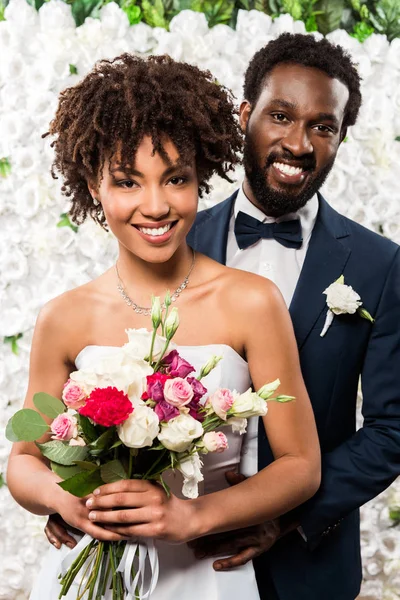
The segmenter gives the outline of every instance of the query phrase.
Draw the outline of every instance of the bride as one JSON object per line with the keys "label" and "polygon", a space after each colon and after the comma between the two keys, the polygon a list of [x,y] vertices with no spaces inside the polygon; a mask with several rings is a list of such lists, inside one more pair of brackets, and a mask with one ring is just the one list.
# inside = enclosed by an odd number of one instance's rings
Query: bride
{"label": "bride", "polygon": [[[160,558],[160,580],[151,600],[199,599],[218,600],[259,599],[251,563],[228,573],[214,572],[211,560],[197,561],[185,542],[205,535],[240,528],[270,520],[296,507],[314,494],[320,483],[319,448],[312,410],[302,377],[291,321],[279,291],[270,281],[249,273],[228,268],[192,251],[185,241],[196,215],[199,193],[209,190],[208,181],[214,173],[228,179],[228,173],[239,160],[241,136],[232,97],[206,72],[163,56],[144,59],[126,54],[112,61],[102,61],[77,85],[64,91],[49,132],[55,136],[55,169],[63,176],[65,193],[72,201],[71,216],[79,224],[89,215],[102,226],[108,226],[119,242],[118,263],[98,278],[47,303],[38,317],[32,346],[29,385],[24,406],[33,408],[32,396],[42,390],[59,398],[70,371],[89,366],[100,357],[108,356],[126,341],[125,329],[147,327],[151,294],[163,297],[166,289],[174,290],[181,323],[174,341],[182,348],[182,355],[198,369],[214,351],[224,357],[207,381],[208,392],[223,386],[245,391],[252,381],[256,389],[279,377],[282,383],[278,393],[296,396],[296,401],[286,404],[271,404],[263,423],[276,461],[237,486],[226,489],[224,471],[239,467],[242,437],[230,432],[228,451],[205,456],[203,493],[195,500],[185,500],[177,493],[182,485],[171,476],[173,494],[169,498],[160,486],[132,479],[102,486],[96,494],[80,499],[56,486],[59,480],[33,443],[17,442],[12,449],[7,477],[10,491],[21,506],[38,515],[59,514],[70,527],[107,542],[140,536],[155,538]],[[55,600],[60,589],[57,577],[62,559],[69,551],[65,545],[61,550],[51,548],[30,598],[37,600]],[[67,598],[77,598],[76,589],[71,588]]]}

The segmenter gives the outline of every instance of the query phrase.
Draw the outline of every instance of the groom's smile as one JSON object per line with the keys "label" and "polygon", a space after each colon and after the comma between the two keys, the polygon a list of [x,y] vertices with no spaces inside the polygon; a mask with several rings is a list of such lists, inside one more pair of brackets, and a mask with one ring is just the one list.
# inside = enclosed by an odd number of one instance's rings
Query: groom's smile
{"label": "groom's smile", "polygon": [[244,162],[246,174],[244,190],[249,199],[268,215],[278,217],[297,210],[306,204],[321,186],[332,168],[338,148],[345,135],[342,125],[349,94],[347,87],[339,80],[330,77],[321,70],[296,64],[284,63],[275,67],[267,75],[256,102],[252,105],[246,101],[242,103],[240,111],[241,125],[245,132]]}

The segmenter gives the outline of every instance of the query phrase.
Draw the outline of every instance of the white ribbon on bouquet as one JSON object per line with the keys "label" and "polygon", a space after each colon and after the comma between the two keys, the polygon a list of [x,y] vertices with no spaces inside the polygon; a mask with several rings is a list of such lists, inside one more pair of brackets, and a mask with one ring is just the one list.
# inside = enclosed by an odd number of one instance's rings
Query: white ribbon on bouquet
{"label": "white ribbon on bouquet", "polygon": [[[140,541],[127,542],[122,558],[118,566],[117,571],[123,573],[124,585],[128,593],[126,600],[145,600],[150,598],[156,587],[159,575],[159,567],[158,552],[152,539],[146,542]],[[86,533],[73,549],[62,559],[61,567],[63,577],[79,555],[94,539]],[[137,559],[137,565],[134,578],[132,575],[132,569],[135,559]],[[146,573],[149,567],[150,572]],[[146,586],[146,579],[148,582]]]}

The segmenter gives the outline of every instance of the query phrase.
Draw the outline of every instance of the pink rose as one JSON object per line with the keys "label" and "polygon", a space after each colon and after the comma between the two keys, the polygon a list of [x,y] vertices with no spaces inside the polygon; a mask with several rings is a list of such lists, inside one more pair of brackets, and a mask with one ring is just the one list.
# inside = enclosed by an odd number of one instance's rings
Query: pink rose
{"label": "pink rose", "polygon": [[228,442],[227,438],[225,434],[221,432],[213,431],[214,432],[209,432],[204,435],[203,440],[205,448],[210,452],[215,452],[219,453],[223,451],[228,448]]}
{"label": "pink rose", "polygon": [[62,398],[65,404],[69,408],[76,409],[84,405],[87,396],[81,387],[73,381],[70,378],[64,385],[62,394]]}
{"label": "pink rose", "polygon": [[67,413],[62,413],[55,418],[52,423],[50,427],[53,434],[52,439],[55,440],[69,441],[70,440],[77,437],[78,433],[77,423],[77,419],[73,416]]}
{"label": "pink rose", "polygon": [[166,372],[170,375],[174,377],[185,378],[189,374],[195,370],[193,366],[180,356],[177,350],[172,350],[167,356],[163,358],[163,364],[167,367]]}
{"label": "pink rose", "polygon": [[184,379],[178,377],[174,379],[169,379],[165,382],[164,389],[164,396],[166,401],[173,406],[178,408],[184,406],[189,403],[192,399],[194,394],[192,386]]}
{"label": "pink rose", "polygon": [[221,419],[226,420],[228,412],[232,406],[234,401],[234,397],[231,391],[223,388],[218,390],[208,398],[207,404],[211,404],[214,411]]}

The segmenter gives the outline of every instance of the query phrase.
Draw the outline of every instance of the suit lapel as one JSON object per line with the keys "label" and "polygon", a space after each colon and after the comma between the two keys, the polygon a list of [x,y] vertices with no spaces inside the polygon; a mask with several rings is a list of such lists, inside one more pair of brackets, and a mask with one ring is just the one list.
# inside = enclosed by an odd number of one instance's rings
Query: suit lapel
{"label": "suit lapel", "polygon": [[351,250],[338,240],[349,235],[344,218],[330,207],[319,194],[319,211],[303,266],[290,307],[290,312],[299,349],[303,346],[312,328],[319,317],[322,311],[326,310],[326,297],[322,292],[342,274],[350,254]]}
{"label": "suit lapel", "polygon": [[232,213],[233,205],[238,192],[236,191],[231,197],[208,210],[199,213],[200,220],[196,222],[187,239],[189,244],[196,250],[203,253],[221,263],[226,265],[227,244],[230,220]]}

